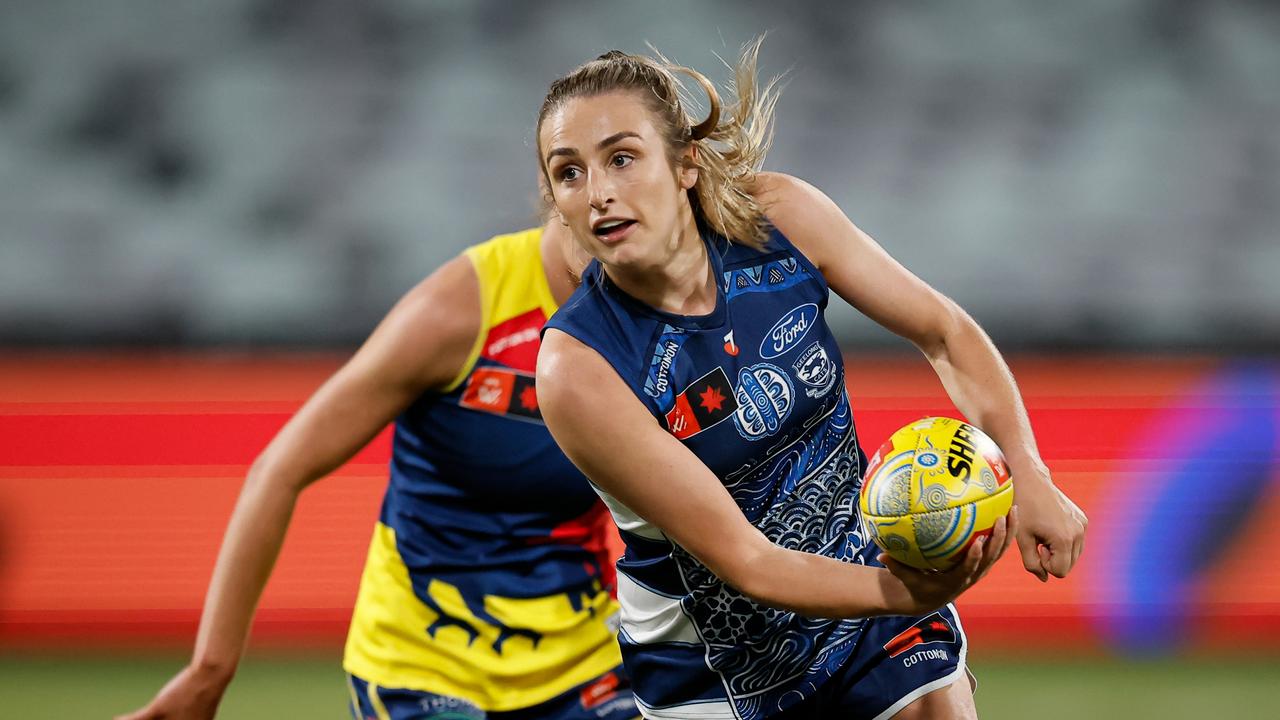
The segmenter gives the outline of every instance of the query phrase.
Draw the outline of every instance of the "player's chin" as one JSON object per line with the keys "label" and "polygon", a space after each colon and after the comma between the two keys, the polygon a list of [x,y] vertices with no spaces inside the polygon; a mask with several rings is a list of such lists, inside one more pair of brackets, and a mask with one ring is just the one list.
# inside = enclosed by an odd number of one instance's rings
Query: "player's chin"
{"label": "player's chin", "polygon": [[613,267],[630,271],[638,271],[648,269],[655,263],[642,251],[642,247],[637,243],[624,241],[615,245],[601,247],[601,254],[597,256],[604,263]]}

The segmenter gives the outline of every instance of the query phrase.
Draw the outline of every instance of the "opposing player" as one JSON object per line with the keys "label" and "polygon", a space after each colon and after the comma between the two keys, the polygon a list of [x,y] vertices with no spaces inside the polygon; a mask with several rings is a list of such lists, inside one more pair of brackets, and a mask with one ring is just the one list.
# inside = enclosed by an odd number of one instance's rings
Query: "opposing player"
{"label": "opposing player", "polygon": [[[791,176],[757,172],[765,154],[776,93],[754,81],[757,44],[747,50],[737,68],[737,103],[722,116],[716,88],[697,72],[640,56],[610,52],[552,83],[538,118],[538,152],[555,208],[577,243],[594,257],[577,292],[547,325],[537,373],[544,418],[558,443],[600,490],[628,546],[618,566],[622,653],[643,715],[651,718],[972,717],[976,711],[964,673],[966,646],[962,625],[949,602],[984,575],[1016,534],[1027,569],[1041,577],[1067,575],[1082,549],[1085,516],[1050,482],[1011,374],[988,338],[965,312],[896,263],[817,189]],[[975,541],[959,568],[943,573],[920,573],[879,555],[861,531],[855,503],[865,462],[854,428],[840,351],[824,319],[830,288],[864,314],[915,343],[932,364],[959,411],[994,437],[1009,456],[1019,506],[986,540]],[[695,125],[679,96],[675,72],[691,75],[710,96],[709,118]]]}
{"label": "opposing player", "polygon": [[388,487],[369,551],[345,650],[352,716],[359,719],[508,718],[559,720],[620,720],[637,716],[615,639],[612,565],[602,557],[608,514],[584,479],[555,446],[540,418],[533,373],[541,326],[574,287],[565,257],[562,225],[498,237],[469,249],[428,277],[398,303],[349,362],[327,381],[279,433],[253,465],[230,523],[209,589],[192,661],[144,708],[127,719],[212,718],[242,654],[256,605],[276,559],[296,501],[303,488],[342,465],[397,415]]}

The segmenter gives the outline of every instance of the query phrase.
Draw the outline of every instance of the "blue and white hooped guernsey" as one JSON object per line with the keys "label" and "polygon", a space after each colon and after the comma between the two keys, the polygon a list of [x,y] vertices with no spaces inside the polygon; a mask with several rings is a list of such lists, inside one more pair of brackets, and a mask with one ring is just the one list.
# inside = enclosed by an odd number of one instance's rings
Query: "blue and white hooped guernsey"
{"label": "blue and white hooped guernsey", "polygon": [[[784,236],[774,230],[763,252],[730,243],[718,235],[704,236],[719,281],[717,306],[709,316],[677,316],[643,305],[614,286],[595,261],[585,270],[582,286],[547,324],[585,342],[609,362],[664,428],[681,440],[720,478],[750,522],[780,546],[855,563],[874,564],[875,551],[860,531],[856,500],[866,459],[856,438],[839,349],[823,317],[830,291],[820,273]],[[812,619],[757,604],[726,585],[659,530],[602,491],[628,549],[616,567],[622,612],[620,638],[623,657],[644,715],[650,718],[714,718],[753,720],[769,717],[811,696],[854,651],[864,620]]]}

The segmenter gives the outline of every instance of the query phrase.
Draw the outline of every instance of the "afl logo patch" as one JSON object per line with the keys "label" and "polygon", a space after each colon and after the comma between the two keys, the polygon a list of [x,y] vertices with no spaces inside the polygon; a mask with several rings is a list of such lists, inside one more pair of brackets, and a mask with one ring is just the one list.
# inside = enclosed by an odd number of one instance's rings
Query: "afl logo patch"
{"label": "afl logo patch", "polygon": [[797,377],[808,387],[804,392],[810,397],[817,398],[826,395],[835,384],[836,376],[836,367],[820,341],[816,341],[806,348],[792,365],[796,372]]}
{"label": "afl logo patch", "polygon": [[794,403],[794,391],[790,380],[780,368],[766,362],[740,369],[735,394],[738,406],[734,416],[734,422],[740,434],[748,440],[756,440],[776,433],[790,413]]}
{"label": "afl logo patch", "polygon": [[776,322],[766,335],[760,347],[759,356],[764,359],[776,358],[795,348],[803,339],[818,317],[818,307],[813,302],[794,308]]}

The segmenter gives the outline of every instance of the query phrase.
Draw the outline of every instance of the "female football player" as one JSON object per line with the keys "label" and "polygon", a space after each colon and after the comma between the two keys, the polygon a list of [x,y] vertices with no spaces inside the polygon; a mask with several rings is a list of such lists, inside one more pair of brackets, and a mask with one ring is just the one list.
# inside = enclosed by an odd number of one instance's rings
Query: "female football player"
{"label": "female football player", "polygon": [[[539,157],[555,209],[579,246],[593,257],[575,294],[547,325],[537,373],[544,418],[557,442],[596,485],[628,545],[618,567],[622,654],[642,713],[650,718],[970,717],[976,713],[964,674],[966,645],[960,621],[949,602],[981,578],[1016,535],[1026,568],[1040,577],[1067,575],[1082,549],[1085,517],[1051,482],[1010,372],[982,329],[962,310],[898,264],[819,190],[791,176],[761,172],[776,94],[772,84],[758,91],[754,74],[758,42],[745,52],[736,70],[737,102],[722,113],[716,88],[697,72],[641,56],[609,52],[553,83],[540,110],[537,132]],[[830,289],[863,313],[921,348],[960,412],[995,438],[1009,458],[1018,507],[986,540],[977,539],[956,569],[935,574],[911,570],[878,553],[859,528],[856,499],[865,462],[852,421],[840,351],[823,318]],[[709,96],[710,116],[695,124],[685,109],[674,73],[691,76]]]}
{"label": "female football player", "polygon": [[553,222],[548,228],[496,237],[442,266],[399,301],[350,361],[316,392],[264,450],[249,472],[214,569],[192,659],[147,706],[127,719],[212,718],[242,655],[255,608],[275,562],[300,491],[343,464],[392,420],[396,419],[390,479],[364,570],[344,654],[353,718],[508,718],[556,720],[620,719],[637,717],[613,632],[612,564],[601,560],[608,515],[588,484],[555,446],[540,418],[533,373],[541,326],[572,290],[573,277],[563,254],[563,227]]}

